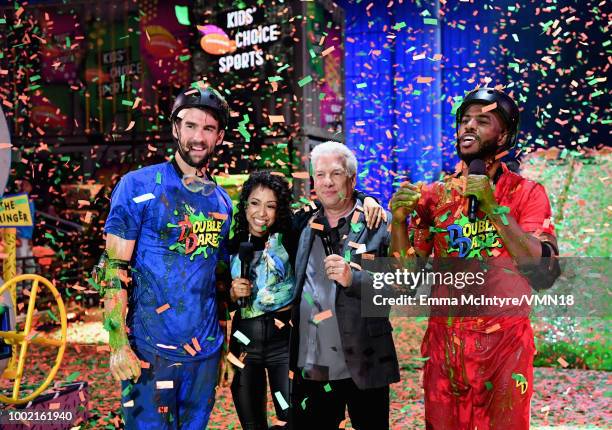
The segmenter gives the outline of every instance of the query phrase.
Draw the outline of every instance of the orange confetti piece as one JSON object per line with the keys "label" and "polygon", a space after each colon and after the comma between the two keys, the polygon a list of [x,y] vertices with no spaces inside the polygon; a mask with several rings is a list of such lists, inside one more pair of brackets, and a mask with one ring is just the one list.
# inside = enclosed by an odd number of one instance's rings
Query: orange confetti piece
{"label": "orange confetti piece", "polygon": [[313,322],[317,323],[317,324],[323,321],[332,317],[333,316],[332,311],[329,309],[316,314],[313,318]]}
{"label": "orange confetti piece", "polygon": [[278,329],[282,329],[285,325],[283,322],[275,318],[274,321],[275,325]]}
{"label": "orange confetti piece", "polygon": [[193,337],[195,338],[192,338],[192,342],[196,351],[200,352],[201,351],[201,347],[197,338]]}
{"label": "orange confetti piece", "polygon": [[324,57],[326,56],[335,50],[335,46],[331,46],[323,51],[322,50],[321,56]]}
{"label": "orange confetti piece", "polygon": [[434,79],[433,77],[428,77],[418,76],[417,79],[417,83],[423,83],[427,84],[431,83]]}
{"label": "orange confetti piece", "polygon": [[557,360],[557,362],[564,368],[566,368],[570,365],[569,364],[563,357],[559,357]]}
{"label": "orange confetti piece", "polygon": [[230,352],[227,354],[227,358],[229,362],[242,369],[245,367],[245,364],[241,361],[234,355]]}
{"label": "orange confetti piece", "polygon": [[488,105],[484,106],[483,105],[481,112],[484,113],[491,111],[497,108],[497,102],[494,102]]}
{"label": "orange confetti piece", "polygon": [[140,362],[141,368],[144,369],[148,369],[150,368],[150,364],[149,362],[141,361]]}
{"label": "orange confetti piece", "polygon": [[227,214],[220,213],[216,212],[209,212],[209,215],[213,217],[214,219],[225,220],[228,218]]}
{"label": "orange confetti piece", "polygon": [[500,324],[497,323],[492,326],[486,328],[485,333],[489,334],[499,330],[501,328]]}
{"label": "orange confetti piece", "polygon": [[61,403],[59,402],[49,403],[49,410],[56,410],[60,409],[61,405]]}
{"label": "orange confetti piece", "polygon": [[183,346],[186,351],[192,356],[194,356],[196,355],[196,351],[188,344],[184,344]]}
{"label": "orange confetti piece", "polygon": [[500,153],[495,156],[495,160],[501,159],[502,158],[506,156],[509,152],[510,151],[506,150]]}
{"label": "orange confetti piece", "polygon": [[162,313],[170,308],[170,305],[166,303],[167,304],[165,304],[161,306],[156,309],[157,314],[161,314]]}
{"label": "orange confetti piece", "polygon": [[270,124],[279,123],[284,123],[285,121],[285,119],[283,115],[269,115]]}
{"label": "orange confetti piece", "polygon": [[297,179],[308,179],[310,176],[308,172],[306,171],[301,171],[299,172],[294,172],[290,175],[294,178]]}
{"label": "orange confetti piece", "polygon": [[312,229],[320,231],[324,231],[324,226],[321,224],[313,222],[310,223]]}

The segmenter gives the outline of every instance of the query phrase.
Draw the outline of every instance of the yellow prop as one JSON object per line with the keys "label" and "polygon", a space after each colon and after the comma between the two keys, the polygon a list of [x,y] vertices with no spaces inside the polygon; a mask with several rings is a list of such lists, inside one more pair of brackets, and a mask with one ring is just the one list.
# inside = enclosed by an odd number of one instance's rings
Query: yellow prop
{"label": "yellow prop", "polygon": [[[0,396],[0,402],[15,404],[24,404],[34,399],[46,389],[57,373],[65,350],[67,338],[67,319],[64,304],[60,294],[52,283],[40,276],[32,274],[24,274],[11,279],[0,287],[0,296],[9,288],[16,290],[16,286],[19,282],[32,281],[24,329],[20,332],[14,331],[0,331],[0,336],[5,342],[14,346],[20,346],[19,358],[13,357],[12,363],[17,362],[16,368],[6,368],[4,376],[14,380],[12,397]],[[48,376],[36,390],[27,396],[20,398],[19,394],[24,371],[25,361],[29,345],[31,343],[59,347],[55,362]],[[36,307],[36,298],[41,284],[51,291],[58,305],[61,325],[61,331],[59,340],[49,338],[32,332],[32,321]]]}

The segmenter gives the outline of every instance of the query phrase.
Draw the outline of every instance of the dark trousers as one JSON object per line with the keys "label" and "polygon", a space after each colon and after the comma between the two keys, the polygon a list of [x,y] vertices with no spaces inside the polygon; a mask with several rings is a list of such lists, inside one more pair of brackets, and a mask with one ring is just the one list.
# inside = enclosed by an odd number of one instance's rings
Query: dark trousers
{"label": "dark trousers", "polygon": [[[240,353],[246,353],[243,369],[236,369],[231,389],[233,399],[241,425],[244,430],[268,430],[266,409],[267,397],[267,391],[266,370],[277,418],[283,421],[288,421],[289,403],[289,328],[290,310],[279,313],[272,313],[249,319],[238,319],[236,328],[250,340],[249,345],[240,345]],[[275,318],[285,325],[281,328],[276,327]],[[235,337],[231,342],[236,342]]]}
{"label": "dark trousers", "polygon": [[345,410],[347,406],[353,428],[359,430],[389,430],[389,386],[362,390],[357,387],[351,378],[333,381],[317,381],[305,380],[296,372],[293,379],[292,390],[292,409],[291,430],[337,430],[340,424],[345,418]]}

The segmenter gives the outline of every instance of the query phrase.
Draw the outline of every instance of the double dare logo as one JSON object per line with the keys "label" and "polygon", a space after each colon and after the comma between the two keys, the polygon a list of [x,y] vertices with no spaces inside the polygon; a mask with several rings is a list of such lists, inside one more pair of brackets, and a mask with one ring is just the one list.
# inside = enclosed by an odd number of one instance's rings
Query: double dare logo
{"label": "double dare logo", "polygon": [[499,248],[503,247],[499,236],[493,224],[487,219],[480,219],[470,223],[469,220],[464,214],[456,223],[447,227],[448,237],[448,254],[456,252],[460,258],[468,258],[481,257],[484,250],[490,257],[492,254],[490,249]]}
{"label": "double dare logo", "polygon": [[190,260],[192,260],[198,255],[202,253],[206,259],[212,251],[211,248],[215,249],[219,248],[222,228],[225,221],[207,217],[201,212],[197,215],[190,207],[186,206],[187,213],[182,221],[178,222],[178,225],[168,223],[168,227],[180,229],[180,234],[177,242],[170,246],[170,250],[175,250],[186,255],[190,255]]}

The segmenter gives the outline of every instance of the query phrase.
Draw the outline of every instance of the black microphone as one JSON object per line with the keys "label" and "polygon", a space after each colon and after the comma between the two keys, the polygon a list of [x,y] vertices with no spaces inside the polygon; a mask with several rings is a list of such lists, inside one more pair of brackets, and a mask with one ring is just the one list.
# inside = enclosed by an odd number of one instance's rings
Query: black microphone
{"label": "black microphone", "polygon": [[[468,175],[486,175],[486,167],[484,161],[480,159],[475,159],[470,162],[468,171]],[[470,222],[474,222],[476,219],[476,215],[478,208],[479,203],[477,199],[473,194],[468,197],[468,218]]]}
{"label": "black microphone", "polygon": [[[252,242],[241,242],[239,248],[238,254],[241,262],[241,278],[249,279],[250,265],[254,255],[254,250]],[[244,297],[244,301],[242,297],[237,300],[239,306],[242,307],[246,306],[248,302],[248,298]]]}
{"label": "black microphone", "polygon": [[326,217],[322,217],[317,220],[323,227],[323,231],[319,231],[318,233],[320,237],[323,244],[324,249],[326,256],[331,255],[335,253],[333,247],[331,240],[330,235],[331,228]]}
{"label": "black microphone", "polygon": [[[323,226],[323,230],[316,231],[321,239],[326,256],[330,255],[335,254],[332,243],[330,235],[331,228],[328,221],[326,217],[322,216],[315,221]],[[342,288],[338,281],[334,281],[337,288]]]}

